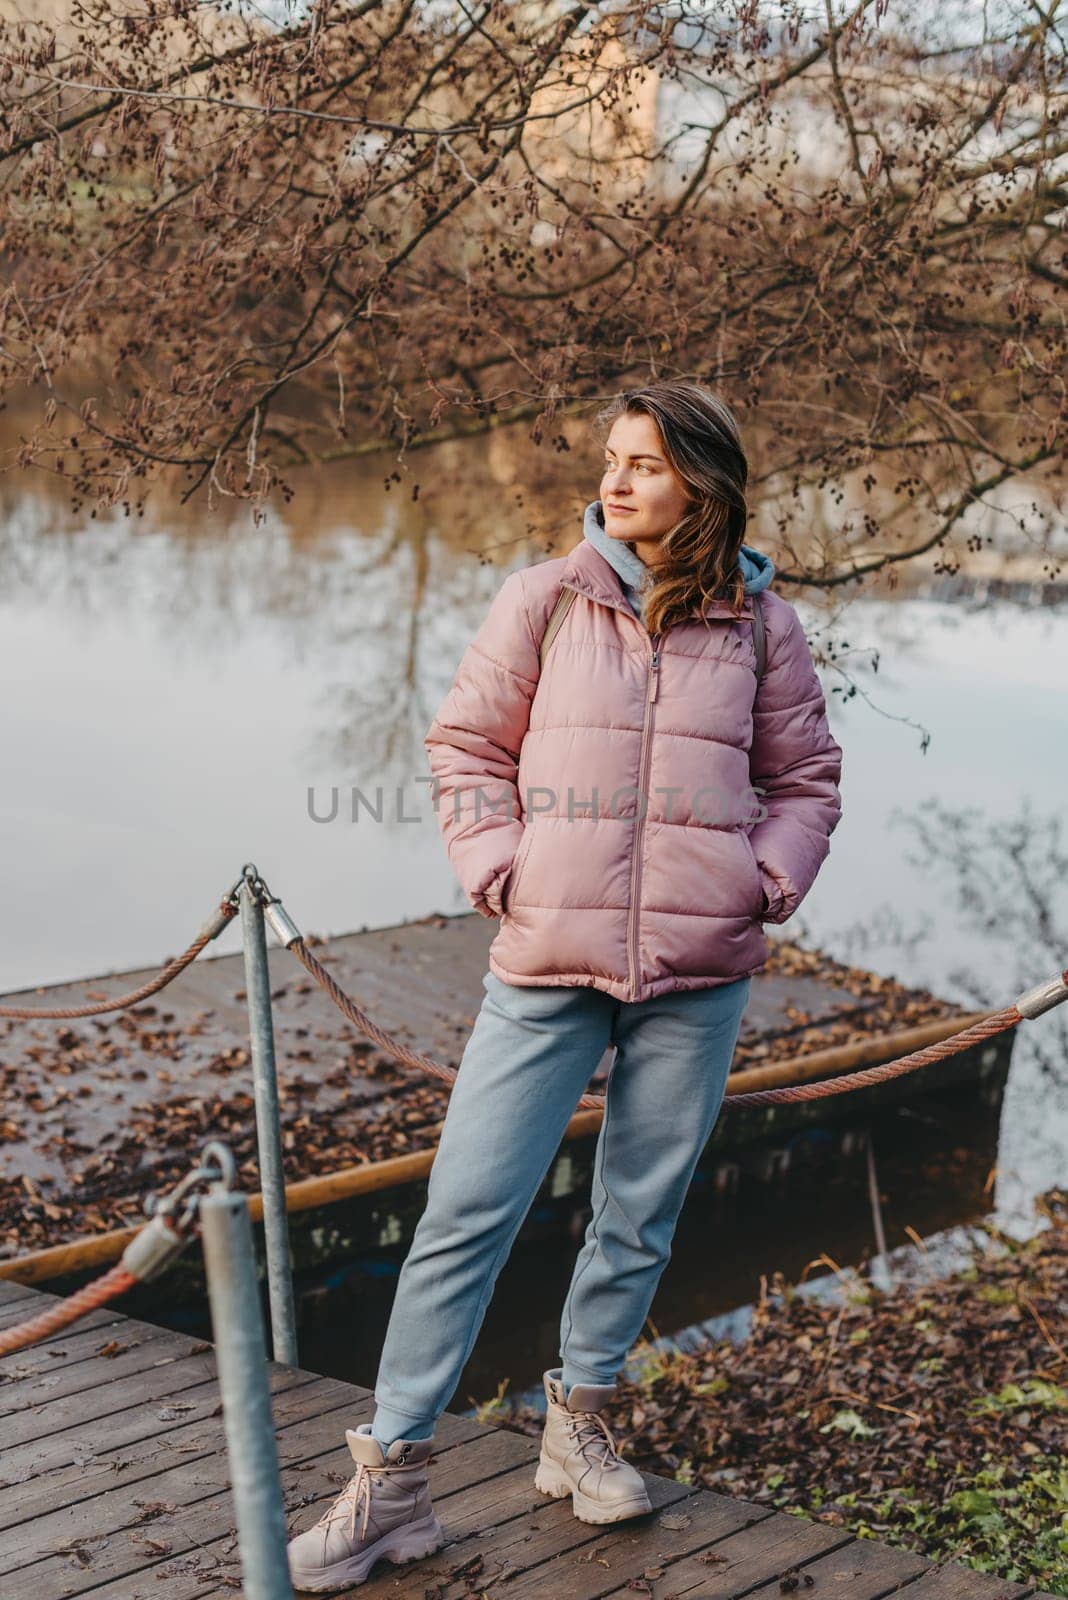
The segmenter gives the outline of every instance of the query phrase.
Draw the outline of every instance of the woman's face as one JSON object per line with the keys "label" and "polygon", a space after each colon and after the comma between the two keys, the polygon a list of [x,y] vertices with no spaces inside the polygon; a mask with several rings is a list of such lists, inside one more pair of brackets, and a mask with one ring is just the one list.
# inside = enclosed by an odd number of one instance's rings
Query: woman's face
{"label": "woman's face", "polygon": [[656,422],[646,413],[624,413],[615,419],[606,442],[600,492],[606,533],[634,545],[637,555],[648,564],[661,538],[682,518],[691,503],[687,488],[667,461]]}

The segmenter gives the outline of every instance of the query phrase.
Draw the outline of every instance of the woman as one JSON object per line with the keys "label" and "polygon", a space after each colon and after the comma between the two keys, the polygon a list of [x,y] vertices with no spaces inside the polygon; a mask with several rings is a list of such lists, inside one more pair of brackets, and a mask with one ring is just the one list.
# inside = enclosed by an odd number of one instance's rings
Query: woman
{"label": "woman", "polygon": [[[504,1260],[605,1048],[616,1046],[592,1180],[593,1213],[563,1309],[559,1365],[544,1374],[548,1416],[534,1485],[594,1524],[623,1520],[651,1509],[642,1476],[622,1459],[600,1412],[647,1317],[696,1163],[715,1125],[752,977],[768,956],[762,923],[785,923],[811,888],[840,815],[841,750],[828,731],[825,702],[797,612],[769,587],[773,563],[743,542],[747,466],[734,417],[719,398],[695,383],[669,380],[618,395],[599,419],[608,426],[600,498],[585,509],[583,541],[567,556],[514,572],[503,583],[426,737],[442,831],[451,862],[475,910],[501,919],[483,982],[486,994],[459,1067],[429,1184],[428,1199],[400,1277],[377,1379],[374,1420],[346,1433],[358,1471],[323,1519],[289,1546],[295,1588],[318,1592],[362,1582],[377,1559],[405,1561],[438,1550],[444,1539],[426,1484],[435,1423],[456,1390]],[[549,644],[549,622],[568,589],[575,596]],[[759,622],[766,662],[757,682]]]}

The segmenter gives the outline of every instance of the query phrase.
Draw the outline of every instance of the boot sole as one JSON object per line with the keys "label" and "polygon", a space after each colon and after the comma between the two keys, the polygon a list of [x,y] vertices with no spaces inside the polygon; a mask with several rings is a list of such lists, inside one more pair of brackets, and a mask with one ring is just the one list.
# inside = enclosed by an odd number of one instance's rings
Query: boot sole
{"label": "boot sole", "polygon": [[568,1477],[557,1464],[541,1453],[535,1477],[535,1489],[556,1499],[571,1497],[574,1516],[585,1523],[600,1525],[625,1520],[648,1513],[653,1509],[647,1493],[609,1508],[585,1495],[573,1485]]}
{"label": "boot sole", "polygon": [[377,1561],[387,1561],[396,1565],[403,1565],[423,1558],[434,1553],[445,1544],[445,1535],[434,1513],[417,1523],[402,1525],[386,1533],[374,1544],[356,1556],[306,1575],[291,1569],[290,1577],[294,1589],[308,1593],[325,1593],[347,1588],[364,1582]]}

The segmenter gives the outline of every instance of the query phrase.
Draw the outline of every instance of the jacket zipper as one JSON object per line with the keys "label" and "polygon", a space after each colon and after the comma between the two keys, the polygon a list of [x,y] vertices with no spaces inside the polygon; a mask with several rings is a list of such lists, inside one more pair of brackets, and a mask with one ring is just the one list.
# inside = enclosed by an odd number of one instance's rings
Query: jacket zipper
{"label": "jacket zipper", "polygon": [[660,634],[652,636],[639,765],[639,802],[643,808],[635,823],[631,880],[630,924],[628,931],[628,943],[630,955],[630,982],[632,999],[637,1001],[639,985],[638,935],[641,869],[641,847],[648,806],[647,785],[653,709],[658,697],[660,664]]}

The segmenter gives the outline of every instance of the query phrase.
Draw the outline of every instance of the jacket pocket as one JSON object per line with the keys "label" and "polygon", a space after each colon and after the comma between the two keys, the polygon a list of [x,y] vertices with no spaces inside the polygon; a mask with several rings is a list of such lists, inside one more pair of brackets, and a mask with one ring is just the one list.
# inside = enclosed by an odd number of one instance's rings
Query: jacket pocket
{"label": "jacket pocket", "polygon": [[752,870],[752,881],[754,886],[752,890],[749,914],[753,920],[762,920],[764,908],[764,899],[763,878],[748,833],[742,831],[740,836],[744,839]]}
{"label": "jacket pocket", "polygon": [[514,858],[509,875],[505,883],[502,904],[503,911],[507,914],[514,906],[517,889],[531,844],[534,826],[527,824]]}

